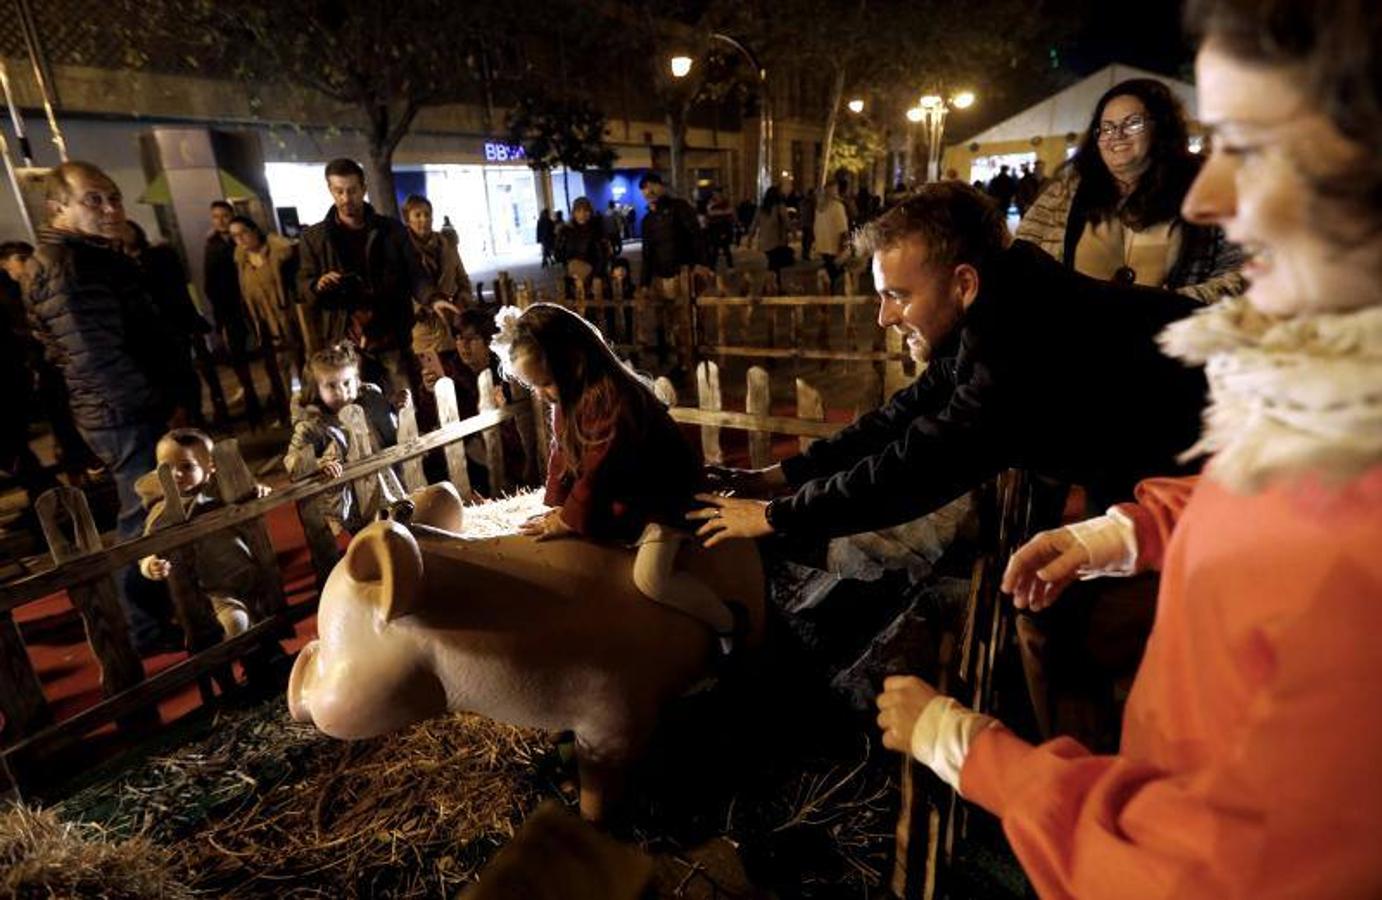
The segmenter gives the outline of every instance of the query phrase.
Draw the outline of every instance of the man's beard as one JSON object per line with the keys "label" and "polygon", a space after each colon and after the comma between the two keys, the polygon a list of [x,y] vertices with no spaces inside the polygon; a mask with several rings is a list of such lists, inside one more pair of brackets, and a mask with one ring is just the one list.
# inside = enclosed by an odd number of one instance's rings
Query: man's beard
{"label": "man's beard", "polygon": [[932,349],[930,342],[918,331],[908,332],[906,337],[907,349],[913,361],[921,365],[927,364],[930,360]]}

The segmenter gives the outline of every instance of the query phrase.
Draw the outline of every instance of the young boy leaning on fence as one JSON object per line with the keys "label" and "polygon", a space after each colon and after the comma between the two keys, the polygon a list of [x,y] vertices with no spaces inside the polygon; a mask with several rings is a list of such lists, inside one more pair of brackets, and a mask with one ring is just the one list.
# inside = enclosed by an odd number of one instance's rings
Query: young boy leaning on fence
{"label": "young boy leaning on fence", "polygon": [[[249,613],[273,576],[264,572],[252,553],[244,525],[216,531],[196,540],[188,549],[192,562],[192,573],[200,588],[209,596],[214,612],[227,638],[245,632],[251,622]],[[186,519],[191,520],[224,506],[216,487],[212,439],[201,430],[180,427],[165,434],[156,445],[156,462],[170,467]],[[147,510],[145,535],[166,527],[162,516],[167,503],[156,473],[152,472],[138,480],[136,488]],[[139,569],[145,578],[159,582],[169,577],[173,564],[167,559],[152,554],[140,560]],[[270,492],[268,486],[258,485],[260,497]]]}
{"label": "young boy leaning on fence", "polygon": [[[329,481],[342,475],[350,444],[349,431],[338,416],[347,405],[354,404],[363,409],[375,452],[397,443],[397,412],[378,385],[360,381],[359,358],[355,349],[349,342],[342,341],[313,354],[307,365],[301,394],[302,406],[295,416],[293,433],[284,460],[288,472],[295,480],[315,476]],[[352,486],[346,486],[318,495],[310,502],[318,504],[325,519],[333,531],[353,533],[367,523],[370,511],[361,509]],[[315,453],[315,470],[301,471],[308,447]],[[397,399],[399,408],[409,402],[408,393],[404,390]]]}

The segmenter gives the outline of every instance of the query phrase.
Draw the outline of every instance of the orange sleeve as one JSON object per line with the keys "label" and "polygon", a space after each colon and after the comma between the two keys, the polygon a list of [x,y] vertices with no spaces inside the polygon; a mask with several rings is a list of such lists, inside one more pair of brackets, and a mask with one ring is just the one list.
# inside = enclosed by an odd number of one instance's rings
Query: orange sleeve
{"label": "orange sleeve", "polygon": [[1116,508],[1134,523],[1137,545],[1136,571],[1160,570],[1170,537],[1198,482],[1199,475],[1179,478],[1153,478],[1139,483],[1134,491],[1136,503],[1119,504]]}
{"label": "orange sleeve", "polygon": [[1094,756],[1068,737],[1033,747],[1002,727],[989,728],[975,739],[961,773],[961,793],[997,815],[1022,866],[1042,898],[1234,900],[1238,898],[1374,898],[1382,896],[1382,767],[1382,717],[1376,714],[1382,674],[1374,644],[1382,621],[1382,584],[1355,570],[1324,586],[1302,616],[1277,628],[1275,637],[1253,630],[1234,651],[1261,678],[1245,716],[1208,756],[1217,762],[1170,772],[1120,756]]}

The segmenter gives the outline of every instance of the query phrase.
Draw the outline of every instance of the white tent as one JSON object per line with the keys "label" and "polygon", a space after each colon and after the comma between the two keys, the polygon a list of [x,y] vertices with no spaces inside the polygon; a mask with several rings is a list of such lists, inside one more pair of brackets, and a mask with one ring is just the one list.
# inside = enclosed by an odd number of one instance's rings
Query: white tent
{"label": "white tent", "polygon": [[1034,137],[1083,133],[1098,98],[1113,85],[1132,78],[1152,78],[1163,82],[1181,99],[1191,120],[1196,118],[1197,108],[1194,85],[1127,65],[1112,64],[964,142],[985,144],[1010,141],[1027,141]]}

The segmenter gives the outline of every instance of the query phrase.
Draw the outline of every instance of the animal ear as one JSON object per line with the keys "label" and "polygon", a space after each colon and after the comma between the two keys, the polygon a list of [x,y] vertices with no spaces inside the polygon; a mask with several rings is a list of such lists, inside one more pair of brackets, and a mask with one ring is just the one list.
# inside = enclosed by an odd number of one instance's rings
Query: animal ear
{"label": "animal ear", "polygon": [[460,534],[463,529],[463,505],[457,489],[449,482],[443,481],[414,492],[410,498],[416,506],[410,523],[425,525],[455,534]]}
{"label": "animal ear", "polygon": [[379,521],[371,524],[357,534],[350,544],[344,560],[347,572],[355,582],[376,588],[372,594],[377,620],[382,624],[412,613],[416,607],[423,571],[422,557],[416,541],[406,528],[393,521]]}

